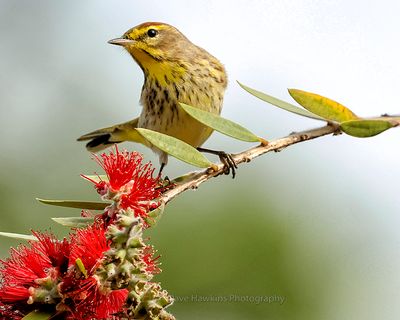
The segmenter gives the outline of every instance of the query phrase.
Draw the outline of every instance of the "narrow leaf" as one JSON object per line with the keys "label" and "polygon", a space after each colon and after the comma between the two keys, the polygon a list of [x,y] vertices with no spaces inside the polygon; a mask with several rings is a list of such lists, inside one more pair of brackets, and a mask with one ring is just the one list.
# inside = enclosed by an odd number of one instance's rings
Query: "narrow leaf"
{"label": "narrow leaf", "polygon": [[327,120],[335,121],[340,123],[346,121],[359,119],[351,110],[337,102],[325,97],[312,93],[296,89],[288,89],[289,93],[293,98],[297,102],[306,109],[311,112]]}
{"label": "narrow leaf", "polygon": [[157,224],[157,223],[160,219],[163,213],[165,208],[165,204],[162,203],[159,207],[149,212],[145,220],[146,222],[149,226],[153,226]]}
{"label": "narrow leaf", "polygon": [[398,125],[398,123],[384,120],[350,120],[352,121],[347,121],[340,124],[340,128],[347,134],[356,137],[371,137],[379,134],[389,129]]}
{"label": "narrow leaf", "polygon": [[20,234],[16,233],[2,232],[0,232],[0,236],[16,239],[23,240],[32,240],[36,241],[38,240],[35,236],[31,235]]}
{"label": "narrow leaf", "polygon": [[153,145],[170,155],[180,160],[190,164],[198,167],[205,168],[211,166],[212,164],[206,157],[194,148],[188,144],[176,138],[154,131],[142,128],[136,128],[137,131],[147,140]]}
{"label": "narrow leaf", "polygon": [[72,227],[77,228],[86,227],[86,226],[94,221],[94,218],[92,217],[63,217],[61,218],[50,218],[55,222],[67,227]]}
{"label": "narrow leaf", "polygon": [[63,207],[75,208],[93,210],[104,210],[111,203],[103,202],[92,202],[86,201],[64,200],[54,200],[35,198],[40,202],[49,205],[51,205]]}
{"label": "narrow leaf", "polygon": [[22,318],[22,320],[46,320],[50,319],[53,315],[54,314],[48,313],[37,311],[32,311],[27,315]]}
{"label": "narrow leaf", "polygon": [[282,109],[299,115],[317,120],[320,120],[325,121],[325,119],[315,114],[284,101],[269,95],[246,86],[238,82],[239,85],[246,91],[256,97],[262,100]]}
{"label": "narrow leaf", "polygon": [[180,103],[181,108],[191,116],[200,122],[217,131],[221,133],[239,140],[250,142],[258,142],[262,140],[258,137],[247,129],[232,121],[224,118],[218,115],[205,111],[199,109],[186,104]]}

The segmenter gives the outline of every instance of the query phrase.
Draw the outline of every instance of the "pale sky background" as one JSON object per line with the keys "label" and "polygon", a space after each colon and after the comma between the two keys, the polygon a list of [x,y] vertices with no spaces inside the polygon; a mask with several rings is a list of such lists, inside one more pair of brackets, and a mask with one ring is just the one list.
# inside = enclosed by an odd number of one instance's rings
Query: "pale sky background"
{"label": "pale sky background", "polygon": [[[141,71],[121,48],[109,45],[107,41],[120,35],[133,26],[146,21],[161,21],[174,25],[196,44],[208,50],[225,64],[230,82],[225,98],[223,116],[238,122],[268,139],[284,136],[289,133],[319,126],[319,122],[284,112],[249,95],[236,84],[236,79],[251,87],[291,102],[286,88],[297,88],[324,95],[340,102],[361,116],[375,116],[385,113],[400,113],[399,93],[400,79],[400,2],[387,0],[361,1],[328,0],[212,1],[64,1],[1,1],[0,6],[0,165],[0,187],[8,188],[4,181],[11,178],[19,183],[7,191],[11,194],[18,194],[19,187],[39,178],[51,187],[53,197],[61,196],[57,186],[68,183],[72,193],[75,176],[82,170],[94,170],[82,145],[73,140],[80,135],[94,129],[127,120],[139,114],[138,100],[142,83]],[[224,179],[217,187],[236,183],[238,193],[247,188],[245,183],[256,183],[263,193],[301,227],[305,225],[317,235],[324,234],[324,250],[339,250],[338,273],[347,268],[352,270],[349,277],[337,278],[338,288],[332,295],[332,304],[326,309],[326,319],[397,319],[400,314],[399,294],[400,246],[399,156],[400,130],[392,129],[374,138],[360,139],[344,136],[320,138],[256,160],[246,168],[239,168],[237,180]],[[234,152],[250,146],[215,134],[205,146]],[[171,161],[166,173],[172,176],[193,169],[176,161]],[[31,199],[48,191],[32,190],[18,195],[24,199]],[[29,201],[25,206],[18,204],[7,214],[11,217],[33,205]],[[156,164],[158,160],[152,153],[139,148]],[[33,223],[35,218],[22,218],[28,223]],[[64,173],[61,182],[58,176],[60,169]],[[0,202],[6,203],[9,199],[2,197]],[[198,206],[203,203],[198,193]]]}

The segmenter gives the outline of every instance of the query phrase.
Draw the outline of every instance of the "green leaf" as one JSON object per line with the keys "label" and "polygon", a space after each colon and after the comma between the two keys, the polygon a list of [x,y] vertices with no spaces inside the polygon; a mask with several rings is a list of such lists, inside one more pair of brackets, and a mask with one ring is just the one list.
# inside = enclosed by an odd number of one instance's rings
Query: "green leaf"
{"label": "green leaf", "polygon": [[54,200],[35,198],[40,202],[49,205],[51,205],[63,207],[75,208],[93,210],[104,210],[108,205],[109,207],[110,203],[104,202],[92,202],[86,201],[64,200]]}
{"label": "green leaf", "polygon": [[38,240],[35,236],[31,235],[20,234],[16,233],[2,232],[0,232],[0,236],[16,239],[23,240],[32,240],[36,241]]}
{"label": "green leaf", "polygon": [[148,129],[140,128],[135,129],[147,140],[153,145],[170,155],[180,160],[190,164],[198,167],[205,168],[211,166],[212,164],[206,157],[194,148],[188,144],[176,138],[154,131]]}
{"label": "green leaf", "polygon": [[398,123],[384,120],[353,120],[349,121],[343,122],[339,125],[342,131],[349,135],[356,137],[371,137],[379,134],[389,129],[398,125]]}
{"label": "green leaf", "polygon": [[59,218],[50,218],[55,222],[67,227],[73,227],[78,228],[85,227],[89,224],[91,224],[94,220],[94,218],[92,217],[63,217]]}
{"label": "green leaf", "polygon": [[50,319],[53,315],[53,314],[45,312],[37,311],[32,311],[27,315],[22,318],[22,320],[46,320]]}
{"label": "green leaf", "polygon": [[337,102],[325,97],[312,93],[296,89],[288,89],[289,93],[293,98],[297,102],[306,109],[311,112],[327,120],[335,121],[340,123],[346,121],[359,119],[351,110]]}
{"label": "green leaf", "polygon": [[262,140],[258,137],[247,129],[234,122],[212,113],[193,107],[183,103],[180,103],[181,108],[191,116],[200,122],[217,131],[221,133],[239,140],[250,142],[258,142]]}
{"label": "green leaf", "polygon": [[149,212],[146,218],[145,219],[146,223],[150,226],[153,226],[157,224],[157,223],[160,219],[163,213],[165,208],[165,204],[162,203],[159,207]]}
{"label": "green leaf", "polygon": [[78,257],[75,261],[75,264],[77,267],[82,273],[85,277],[86,279],[88,276],[88,274],[86,269],[81,259],[79,258]]}
{"label": "green leaf", "polygon": [[320,117],[317,115],[284,101],[269,95],[256,90],[246,86],[238,82],[239,85],[246,91],[258,98],[273,105],[282,109],[299,115],[317,120],[320,120],[325,121],[325,119]]}

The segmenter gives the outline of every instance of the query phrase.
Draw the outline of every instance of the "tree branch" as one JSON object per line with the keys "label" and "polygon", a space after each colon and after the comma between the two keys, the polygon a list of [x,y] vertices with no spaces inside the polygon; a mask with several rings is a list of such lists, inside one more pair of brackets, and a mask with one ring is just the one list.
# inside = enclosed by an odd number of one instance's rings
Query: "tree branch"
{"label": "tree branch", "polygon": [[[301,142],[313,139],[330,134],[337,134],[339,129],[339,125],[329,123],[327,126],[291,134],[288,136],[273,141],[269,141],[268,144],[262,144],[239,153],[232,155],[234,160],[237,165],[248,162],[255,158],[272,151],[278,152],[287,147],[295,144]],[[215,170],[210,168],[205,170],[192,172],[173,181],[176,185],[172,188],[166,191],[160,198],[161,203],[166,204],[175,198],[175,197],[189,189],[197,189],[200,184],[212,178],[224,174],[224,165],[220,163],[215,165]]]}

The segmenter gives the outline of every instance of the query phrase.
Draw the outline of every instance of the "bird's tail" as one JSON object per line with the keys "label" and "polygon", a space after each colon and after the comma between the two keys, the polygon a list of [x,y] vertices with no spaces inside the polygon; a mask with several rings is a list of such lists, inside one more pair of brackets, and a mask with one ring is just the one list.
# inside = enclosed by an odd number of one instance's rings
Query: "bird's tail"
{"label": "bird's tail", "polygon": [[123,123],[109,127],[96,130],[87,134],[83,135],[76,140],[81,141],[85,141],[90,140],[86,145],[87,149],[92,152],[97,152],[102,150],[114,144],[126,141],[131,141],[144,144],[147,144],[143,137],[134,129],[138,126],[138,118],[133,119],[133,120]]}

